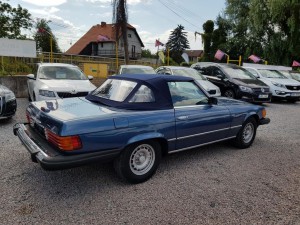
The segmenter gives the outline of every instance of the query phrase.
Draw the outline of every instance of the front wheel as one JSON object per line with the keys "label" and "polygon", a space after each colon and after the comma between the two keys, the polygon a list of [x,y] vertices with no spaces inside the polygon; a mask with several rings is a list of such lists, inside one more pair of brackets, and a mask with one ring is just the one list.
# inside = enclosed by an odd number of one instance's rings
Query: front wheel
{"label": "front wheel", "polygon": [[243,123],[243,124],[235,139],[233,140],[233,144],[237,147],[242,149],[250,147],[254,140],[256,135],[257,125],[257,124],[256,120],[252,117],[248,119]]}
{"label": "front wheel", "polygon": [[114,161],[114,166],[117,173],[121,178],[131,183],[140,183],[145,181],[149,179],[156,171],[160,163],[161,159],[161,146],[155,141],[146,141],[138,143],[126,147],[119,157]]}
{"label": "front wheel", "polygon": [[234,91],[232,89],[228,89],[224,91],[224,96],[229,98],[233,98],[234,99],[236,97]]}

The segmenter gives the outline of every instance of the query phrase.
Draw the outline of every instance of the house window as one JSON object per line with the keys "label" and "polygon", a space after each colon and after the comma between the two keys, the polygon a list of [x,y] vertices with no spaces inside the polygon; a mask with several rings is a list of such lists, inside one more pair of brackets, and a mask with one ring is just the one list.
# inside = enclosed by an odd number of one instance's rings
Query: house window
{"label": "house window", "polygon": [[101,43],[101,48],[103,48],[103,43]]}
{"label": "house window", "polygon": [[131,38],[132,37],[131,34],[128,34],[128,37]]}

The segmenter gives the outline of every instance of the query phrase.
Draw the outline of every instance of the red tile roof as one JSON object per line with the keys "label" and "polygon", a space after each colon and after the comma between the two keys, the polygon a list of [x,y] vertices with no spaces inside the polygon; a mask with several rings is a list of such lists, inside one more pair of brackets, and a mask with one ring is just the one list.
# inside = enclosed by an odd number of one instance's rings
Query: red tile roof
{"label": "red tile roof", "polygon": [[183,52],[188,53],[186,54],[190,57],[199,57],[203,54],[203,50],[186,50]]}
{"label": "red tile roof", "polygon": [[[114,24],[106,24],[105,22],[101,22],[101,24],[98,24],[90,28],[90,30],[85,34],[72,46],[66,51],[66,54],[73,54],[78,55],[89,43],[94,42],[100,42],[98,41],[97,41],[97,37],[100,35],[105,36],[110,40],[102,41],[101,42],[115,42],[114,31]],[[129,24],[127,25],[128,29],[133,29],[137,35],[143,47],[143,44],[138,35],[135,28]]]}

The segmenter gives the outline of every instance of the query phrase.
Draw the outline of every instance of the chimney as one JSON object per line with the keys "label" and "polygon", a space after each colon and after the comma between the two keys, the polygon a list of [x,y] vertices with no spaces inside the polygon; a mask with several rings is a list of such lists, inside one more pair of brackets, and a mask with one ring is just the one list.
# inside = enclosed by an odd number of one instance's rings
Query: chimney
{"label": "chimney", "polygon": [[101,22],[101,27],[105,27],[106,26],[106,22],[101,21],[103,22]]}

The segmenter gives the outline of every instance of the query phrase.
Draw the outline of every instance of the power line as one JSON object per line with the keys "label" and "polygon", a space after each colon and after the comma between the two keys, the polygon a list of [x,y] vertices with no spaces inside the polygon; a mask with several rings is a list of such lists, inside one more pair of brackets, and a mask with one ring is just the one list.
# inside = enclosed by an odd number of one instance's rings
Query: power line
{"label": "power line", "polygon": [[160,0],[158,0],[159,2],[175,14],[182,19],[191,25],[197,28],[198,30],[200,28],[201,30],[201,28],[194,24],[189,21],[183,17],[178,13],[166,4]]}

